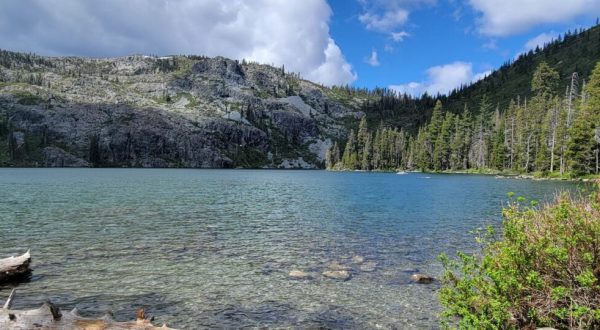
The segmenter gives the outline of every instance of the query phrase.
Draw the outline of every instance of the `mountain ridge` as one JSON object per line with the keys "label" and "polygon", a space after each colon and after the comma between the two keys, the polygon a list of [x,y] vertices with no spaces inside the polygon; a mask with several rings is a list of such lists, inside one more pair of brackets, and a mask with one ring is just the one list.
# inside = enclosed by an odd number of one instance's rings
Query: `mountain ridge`
{"label": "mountain ridge", "polygon": [[513,99],[521,102],[532,96],[531,77],[536,67],[543,61],[558,70],[560,81],[554,92],[559,95],[570,79],[572,69],[580,70],[578,83],[582,83],[600,57],[600,25],[574,33],[567,33],[544,47],[533,50],[502,66],[480,81],[443,95],[414,97],[379,88],[370,90],[350,87],[325,87],[273,66],[223,58],[185,55],[161,56],[132,55],[113,58],[49,57],[0,50],[0,164],[4,166],[192,167],[299,168],[324,168],[326,152],[335,143],[343,144],[365,115],[370,128],[380,126],[402,131],[406,138],[413,137],[430,121],[436,101],[441,101],[445,111],[460,115],[466,107],[473,116],[477,116],[482,99],[502,112]]}
{"label": "mountain ridge", "polygon": [[343,121],[348,117],[356,118],[363,115],[355,108],[340,104],[327,95],[329,90],[316,84],[300,79],[298,75],[285,73],[283,68],[226,59],[222,57],[182,56],[155,57],[138,55],[115,58],[47,57],[0,50],[0,114],[2,119],[0,132],[7,144],[0,147],[0,164],[20,166],[40,166],[215,167],[318,168],[323,166],[325,153],[332,140],[344,139],[346,132]]}

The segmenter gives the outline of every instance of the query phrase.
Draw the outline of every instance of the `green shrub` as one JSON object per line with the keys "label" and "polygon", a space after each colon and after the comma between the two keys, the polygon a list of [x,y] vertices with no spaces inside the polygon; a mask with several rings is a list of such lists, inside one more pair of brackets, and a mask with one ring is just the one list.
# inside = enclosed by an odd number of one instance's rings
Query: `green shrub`
{"label": "green shrub", "polygon": [[498,237],[492,228],[477,234],[477,241],[482,247],[481,253],[475,254],[458,253],[458,258],[452,259],[444,255],[440,256],[445,269],[439,297],[444,308],[442,315],[442,326],[446,328],[483,329],[514,329],[518,328],[533,329],[540,327],[591,329],[600,329],[600,203],[593,197],[589,199],[575,199],[564,192],[551,204],[538,208],[535,203],[526,207],[515,201],[503,210],[503,237]]}

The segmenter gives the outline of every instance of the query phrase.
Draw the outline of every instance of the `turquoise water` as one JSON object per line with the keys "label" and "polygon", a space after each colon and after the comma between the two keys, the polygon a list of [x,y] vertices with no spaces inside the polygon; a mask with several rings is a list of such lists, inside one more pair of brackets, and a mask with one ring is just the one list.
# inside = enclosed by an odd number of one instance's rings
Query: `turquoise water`
{"label": "turquoise water", "polygon": [[[500,212],[509,191],[535,199],[548,199],[559,189],[576,189],[573,183],[500,179],[488,176],[372,173],[333,173],[320,171],[199,170],[133,169],[0,169],[0,256],[19,254],[31,248],[34,272],[30,281],[19,285],[15,308],[35,307],[47,298],[67,309],[77,306],[86,315],[99,315],[110,309],[120,321],[132,318],[136,308],[143,307],[156,318],[156,323],[191,329],[207,327],[230,328],[252,327],[341,328],[437,328],[439,307],[436,298],[438,284],[422,285],[410,283],[409,276],[417,271],[439,277],[441,269],[435,257],[440,253],[474,249],[471,229],[501,222]],[[352,279],[346,281],[331,280],[319,275],[333,261],[351,266]],[[290,280],[288,273],[295,269],[312,273],[312,280]],[[361,270],[360,264],[350,264],[353,256],[363,256],[371,271]],[[0,301],[5,300],[11,286],[0,287]]]}

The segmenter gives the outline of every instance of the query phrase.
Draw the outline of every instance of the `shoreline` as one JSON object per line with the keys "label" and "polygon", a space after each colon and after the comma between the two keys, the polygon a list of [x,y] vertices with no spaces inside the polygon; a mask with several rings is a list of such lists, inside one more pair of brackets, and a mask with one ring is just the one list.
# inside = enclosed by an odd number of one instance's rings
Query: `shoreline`
{"label": "shoreline", "polygon": [[516,179],[538,181],[556,181],[579,182],[592,182],[600,180],[600,175],[593,175],[582,177],[576,177],[574,178],[564,177],[537,176],[533,173],[526,174],[524,173],[509,173],[498,171],[468,171],[462,170],[454,171],[450,170],[440,171],[399,170],[374,170],[370,171],[364,170],[354,170],[326,169],[326,171],[335,172],[344,172],[389,173],[395,173],[399,172],[412,173],[435,174],[446,174],[451,175],[455,174],[470,175],[474,175],[493,176],[497,178]]}
{"label": "shoreline", "polygon": [[37,167],[3,166],[0,170],[5,169],[87,169],[91,170],[96,169],[135,169],[158,170],[164,169],[177,170],[248,170],[253,171],[257,170],[266,171],[315,171],[338,172],[383,173],[394,173],[403,172],[408,173],[439,174],[455,175],[454,174],[470,175],[493,176],[497,178],[516,179],[538,181],[557,181],[580,182],[592,182],[600,180],[600,175],[591,175],[583,177],[574,177],[576,178],[562,177],[536,176],[534,173],[524,174],[526,173],[509,173],[498,171],[468,171],[462,170],[454,171],[450,170],[440,171],[400,170],[358,170],[336,169],[312,168],[267,168],[263,167],[233,168],[227,168],[209,167],[205,168],[199,167]]}

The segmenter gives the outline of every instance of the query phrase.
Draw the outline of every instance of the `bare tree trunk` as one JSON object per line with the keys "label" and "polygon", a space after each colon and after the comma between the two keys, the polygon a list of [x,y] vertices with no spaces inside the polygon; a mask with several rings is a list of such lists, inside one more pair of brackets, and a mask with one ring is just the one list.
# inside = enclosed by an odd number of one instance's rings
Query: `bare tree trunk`
{"label": "bare tree trunk", "polygon": [[30,253],[28,250],[25,254],[16,257],[14,256],[4,259],[0,259],[0,283],[15,280],[20,278],[29,275],[31,271],[29,265],[31,261]]}
{"label": "bare tree trunk", "polygon": [[529,172],[530,154],[530,146],[531,138],[533,137],[533,133],[530,133],[527,139],[526,154],[526,158],[525,171],[528,172]]}
{"label": "bare tree trunk", "polygon": [[556,134],[558,123],[558,116],[557,112],[558,108],[557,106],[554,106],[553,111],[551,122],[552,131],[551,140],[551,145],[550,166],[550,172],[551,174],[554,170],[554,152],[555,148]]}
{"label": "bare tree trunk", "polygon": [[511,143],[510,162],[510,166],[511,170],[513,169],[514,151],[514,134],[515,124],[515,120],[514,115],[511,119]]}
{"label": "bare tree trunk", "polygon": [[14,298],[15,290],[13,290],[0,312],[0,329],[41,329],[50,330],[73,329],[104,329],[127,330],[131,329],[142,330],[168,330],[165,324],[160,328],[152,325],[151,320],[148,320],[143,309],[138,310],[135,321],[119,322],[115,321],[110,313],[99,319],[87,318],[81,317],[78,313],[77,308],[67,313],[62,313],[58,307],[49,302],[44,303],[40,308],[29,310],[11,310],[10,307]]}
{"label": "bare tree trunk", "polygon": [[598,155],[600,152],[600,150],[596,149],[595,154],[596,152],[596,174],[598,174],[598,170],[600,169],[599,158],[598,160]]}

